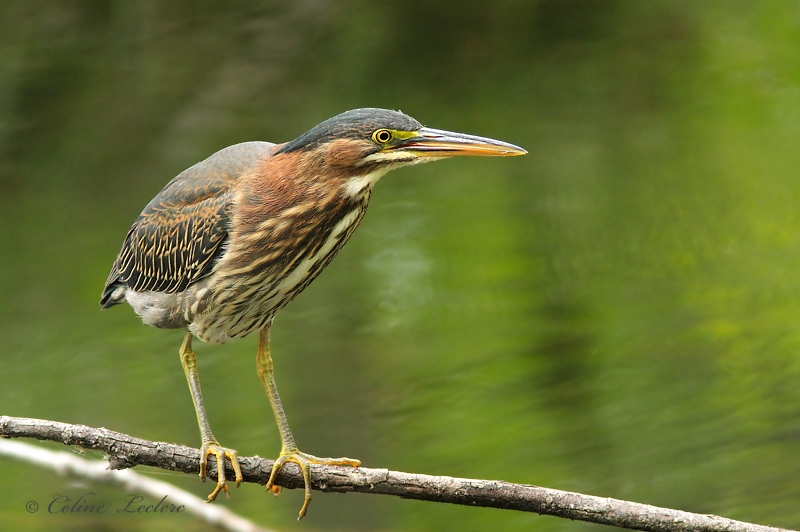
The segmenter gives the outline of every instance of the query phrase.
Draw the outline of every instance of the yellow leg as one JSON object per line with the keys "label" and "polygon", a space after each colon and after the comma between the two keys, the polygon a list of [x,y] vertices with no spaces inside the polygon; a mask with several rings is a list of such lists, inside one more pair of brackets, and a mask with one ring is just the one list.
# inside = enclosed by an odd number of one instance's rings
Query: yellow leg
{"label": "yellow leg", "polygon": [[278,459],[274,462],[266,488],[275,495],[280,494],[280,487],[274,484],[275,478],[285,463],[293,462],[298,464],[303,474],[305,490],[304,502],[299,513],[298,521],[305,515],[312,496],[312,492],[310,480],[310,464],[332,465],[357,467],[361,464],[359,460],[347,458],[321,458],[300,452],[296,445],[280,400],[274,377],[273,363],[270,353],[270,323],[261,330],[257,358],[257,364],[258,372],[269,398],[279,429],[282,444],[282,448]]}
{"label": "yellow leg", "polygon": [[191,393],[197,417],[202,439],[200,469],[200,480],[205,482],[209,456],[214,455],[217,461],[218,479],[216,487],[205,502],[213,502],[221,490],[230,498],[225,476],[225,458],[230,459],[236,476],[236,487],[239,487],[243,479],[237,452],[232,449],[221,447],[211,431],[205,410],[200,387],[199,374],[197,369],[196,358],[191,346],[192,334],[187,331],[180,351],[181,362],[185,372]]}

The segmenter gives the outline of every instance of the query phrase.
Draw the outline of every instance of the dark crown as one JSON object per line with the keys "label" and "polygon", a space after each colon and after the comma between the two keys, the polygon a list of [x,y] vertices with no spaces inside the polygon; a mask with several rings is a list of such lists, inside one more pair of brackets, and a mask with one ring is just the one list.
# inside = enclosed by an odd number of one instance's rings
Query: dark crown
{"label": "dark crown", "polygon": [[400,112],[378,108],[363,108],[347,111],[324,121],[289,143],[276,153],[288,153],[299,150],[316,147],[331,140],[342,138],[369,138],[375,130],[382,128],[405,131],[415,131],[424,127],[417,120]]}

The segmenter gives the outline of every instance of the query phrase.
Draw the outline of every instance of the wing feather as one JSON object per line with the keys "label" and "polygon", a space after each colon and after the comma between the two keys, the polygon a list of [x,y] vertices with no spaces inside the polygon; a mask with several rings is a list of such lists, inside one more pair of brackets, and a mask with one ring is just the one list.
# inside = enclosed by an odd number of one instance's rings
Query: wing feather
{"label": "wing feather", "polygon": [[104,308],[123,302],[125,289],[171,293],[179,292],[211,273],[228,237],[229,220],[228,211],[232,195],[232,189],[239,177],[255,169],[265,157],[269,157],[275,148],[274,144],[263,142],[247,142],[223,149],[181,173],[168,183],[145,208],[130,229],[109,274],[100,302]]}

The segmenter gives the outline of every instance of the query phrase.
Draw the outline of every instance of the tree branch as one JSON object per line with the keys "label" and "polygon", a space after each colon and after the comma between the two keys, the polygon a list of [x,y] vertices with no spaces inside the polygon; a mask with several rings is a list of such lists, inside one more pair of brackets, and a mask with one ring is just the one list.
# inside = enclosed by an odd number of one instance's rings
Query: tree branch
{"label": "tree branch", "polygon": [[[777,532],[783,529],[742,522],[712,515],[697,514],[631,502],[502,481],[468,479],[397,472],[385,469],[355,468],[311,465],[311,480],[313,489],[332,492],[354,492],[393,495],[405,498],[465,505],[517,510],[651,532],[677,531],[728,532]],[[108,455],[110,469],[123,469],[139,465],[147,465],[163,469],[195,474],[199,472],[200,450],[185,446],[144,440],[110,430],[37,419],[0,416],[0,436],[11,438],[20,437],[59,442],[88,449],[101,450]],[[257,457],[239,457],[245,482],[266,484],[273,461]],[[302,475],[295,463],[285,465],[277,478],[276,484],[291,489],[303,487]],[[210,460],[208,475],[216,479],[216,461]],[[233,471],[227,462],[228,478],[233,478]]]}

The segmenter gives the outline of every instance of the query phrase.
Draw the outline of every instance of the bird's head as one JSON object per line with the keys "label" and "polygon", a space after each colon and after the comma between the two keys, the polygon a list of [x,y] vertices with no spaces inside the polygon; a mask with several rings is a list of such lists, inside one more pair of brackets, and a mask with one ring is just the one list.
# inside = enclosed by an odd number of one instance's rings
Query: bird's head
{"label": "bird's head", "polygon": [[315,166],[338,171],[357,181],[352,188],[354,192],[360,189],[359,183],[371,185],[387,171],[404,166],[456,156],[515,156],[527,153],[523,148],[493,139],[424,127],[420,122],[400,112],[376,108],[363,108],[345,112],[324,121],[278,150],[274,155],[293,153],[313,159]]}

